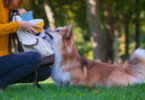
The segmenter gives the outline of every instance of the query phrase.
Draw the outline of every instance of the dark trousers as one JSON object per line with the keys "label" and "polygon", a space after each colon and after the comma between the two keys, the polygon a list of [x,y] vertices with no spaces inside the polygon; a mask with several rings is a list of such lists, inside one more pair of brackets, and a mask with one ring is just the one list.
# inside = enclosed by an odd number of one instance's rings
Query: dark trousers
{"label": "dark trousers", "polygon": [[35,78],[35,70],[39,71],[38,72],[38,81],[42,81],[46,79],[50,76],[51,70],[49,66],[50,65],[40,66],[41,60],[41,55],[39,53],[35,52],[28,52],[26,53],[22,53],[9,55],[1,57],[0,58],[0,88],[6,88],[8,85],[16,83],[29,83],[34,82]]}

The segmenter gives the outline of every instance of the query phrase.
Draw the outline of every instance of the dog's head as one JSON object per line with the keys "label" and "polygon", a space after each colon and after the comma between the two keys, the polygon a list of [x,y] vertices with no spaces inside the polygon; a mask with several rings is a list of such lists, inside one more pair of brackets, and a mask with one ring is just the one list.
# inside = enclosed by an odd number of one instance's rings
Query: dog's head
{"label": "dog's head", "polygon": [[70,45],[73,44],[73,25],[69,25],[71,26],[66,27],[68,26],[61,27],[55,28],[57,29],[48,28],[47,31],[48,34],[51,39],[52,45],[59,46],[63,46],[61,45],[65,46],[64,45],[68,47],[72,46]]}

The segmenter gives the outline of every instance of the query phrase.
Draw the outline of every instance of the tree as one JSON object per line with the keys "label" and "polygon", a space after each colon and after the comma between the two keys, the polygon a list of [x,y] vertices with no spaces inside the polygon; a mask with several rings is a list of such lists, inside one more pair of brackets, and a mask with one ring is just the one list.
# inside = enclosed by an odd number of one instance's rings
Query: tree
{"label": "tree", "polygon": [[104,7],[104,12],[105,22],[105,26],[104,24],[106,31],[106,42],[105,40],[106,46],[106,58],[107,62],[112,63],[113,63],[114,57],[114,52],[113,54],[114,50],[113,48],[114,34],[114,21],[111,14],[112,10],[112,5],[113,7],[112,2],[107,2],[105,6]]}
{"label": "tree", "polygon": [[[119,18],[119,14],[117,6],[118,5],[117,2],[119,1],[107,0],[100,0],[101,2],[101,6],[100,6],[102,13],[103,11],[102,16],[103,25],[105,30],[105,32],[106,33],[105,36],[106,36],[105,41],[106,49],[105,47],[106,53],[106,61],[110,63],[113,63],[114,61],[114,53],[115,55],[114,50],[114,34],[115,26]],[[115,49],[117,49],[116,47]]]}
{"label": "tree", "polygon": [[100,15],[99,12],[98,3],[99,5],[99,0],[86,0],[87,8],[87,15],[88,19],[89,27],[91,34],[91,40],[93,48],[93,53],[94,59],[104,60],[105,53],[104,48],[105,44],[104,46],[104,41],[101,30],[100,16],[98,15]]}
{"label": "tree", "polygon": [[55,20],[53,11],[51,10],[51,6],[49,5],[48,0],[44,0],[44,7],[45,11],[49,24],[50,27],[55,28]]}
{"label": "tree", "polygon": [[123,18],[124,25],[125,37],[125,58],[128,59],[129,55],[129,48],[130,34],[129,26],[132,19],[132,18],[134,11],[134,0],[123,0],[119,3],[120,11],[120,12]]}
{"label": "tree", "polygon": [[123,15],[124,19],[124,23],[125,35],[125,55],[127,59],[129,55],[129,42],[130,38],[129,31],[129,26],[132,15],[132,12],[127,13],[129,14],[125,14]]}
{"label": "tree", "polygon": [[141,6],[139,4],[140,0],[135,0],[135,27],[136,25],[135,31],[135,35],[136,47],[137,49],[140,45],[140,38],[139,40],[140,34],[140,14],[141,10],[139,6]]}

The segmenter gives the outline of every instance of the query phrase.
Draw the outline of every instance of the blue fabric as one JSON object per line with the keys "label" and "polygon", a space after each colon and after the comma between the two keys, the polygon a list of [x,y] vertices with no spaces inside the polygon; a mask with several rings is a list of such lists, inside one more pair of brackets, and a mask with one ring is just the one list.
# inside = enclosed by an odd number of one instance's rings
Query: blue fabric
{"label": "blue fabric", "polygon": [[23,21],[28,21],[33,20],[33,13],[34,12],[30,11],[26,13],[21,16]]}
{"label": "blue fabric", "polygon": [[34,82],[35,76],[34,70],[38,70],[38,81],[41,81],[47,79],[50,75],[50,67],[48,65],[44,66],[40,66],[41,60],[41,55],[39,53],[35,52],[29,52],[25,53],[22,53],[9,55],[1,57],[0,58],[0,88],[5,88],[9,85],[15,83],[19,83],[19,82],[21,83]]}

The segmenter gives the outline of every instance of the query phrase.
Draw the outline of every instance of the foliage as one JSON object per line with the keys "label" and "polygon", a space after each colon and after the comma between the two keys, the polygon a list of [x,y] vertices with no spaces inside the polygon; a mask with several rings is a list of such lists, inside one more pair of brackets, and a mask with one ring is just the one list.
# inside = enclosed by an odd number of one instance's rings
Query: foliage
{"label": "foliage", "polygon": [[[54,14],[56,28],[57,27],[72,24],[74,24],[74,27],[75,41],[80,54],[88,58],[92,59],[92,54],[93,54],[92,50],[92,46],[90,41],[91,33],[89,32],[88,25],[86,10],[87,10],[86,0],[48,0],[50,6]],[[105,40],[107,40],[107,31],[105,27],[106,22],[104,13],[106,8],[111,10],[110,13],[111,21],[114,22],[113,30],[113,45],[114,43],[114,36],[114,32],[118,30],[118,39],[122,37],[124,37],[124,39],[120,42],[119,43],[118,47],[120,52],[118,52],[118,56],[123,56],[125,53],[125,29],[124,25],[126,21],[126,17],[123,17],[131,14],[129,13],[132,13],[132,15],[129,22],[129,55],[135,48],[135,43],[136,45],[135,36],[135,27],[136,29],[135,22],[136,15],[135,10],[137,6],[136,2],[136,0],[123,0],[119,1],[115,0],[99,0],[99,11],[101,19],[101,24],[102,34]],[[45,21],[45,25],[49,27],[49,23],[48,21],[44,10],[44,6],[45,0],[28,0],[28,2],[26,6],[27,10],[33,10],[35,19],[36,18],[43,18]],[[140,42],[140,46],[145,48],[144,44],[145,40],[144,41],[145,34],[144,36],[145,30],[145,6],[144,8],[145,1],[143,0],[137,0],[138,3],[139,7],[139,11],[141,12],[139,16],[139,21],[140,25],[139,30],[140,38],[139,36]],[[114,46],[113,47],[113,49],[117,49]]]}
{"label": "foliage", "polygon": [[[51,7],[53,12],[54,12],[54,16],[56,21],[56,27],[58,27],[73,24],[74,26],[75,41],[77,45],[78,50],[81,55],[86,57],[92,59],[92,47],[90,41],[90,35],[88,31],[88,25],[86,15],[86,7],[85,0],[77,0],[77,2],[74,0],[60,0],[62,1],[54,0],[49,0],[49,3]],[[32,1],[34,0],[29,0],[26,6],[27,10],[33,10],[34,18],[43,18],[45,21],[45,25],[48,26],[49,26],[49,23],[45,14],[44,7],[44,0],[38,0]]]}

